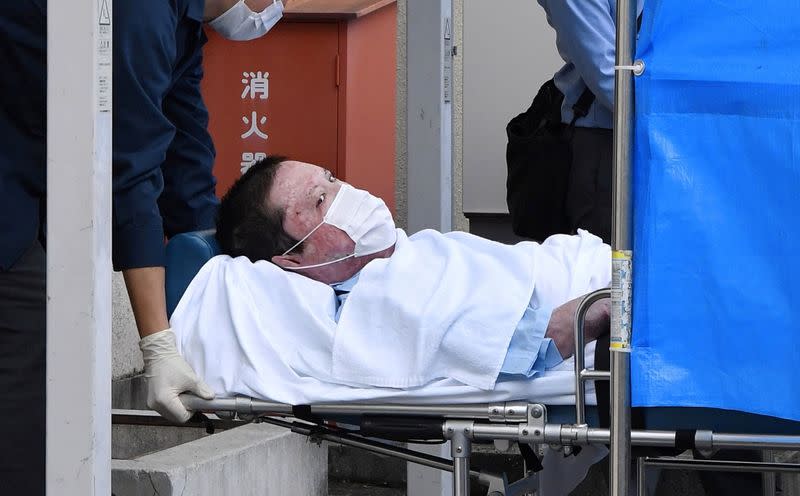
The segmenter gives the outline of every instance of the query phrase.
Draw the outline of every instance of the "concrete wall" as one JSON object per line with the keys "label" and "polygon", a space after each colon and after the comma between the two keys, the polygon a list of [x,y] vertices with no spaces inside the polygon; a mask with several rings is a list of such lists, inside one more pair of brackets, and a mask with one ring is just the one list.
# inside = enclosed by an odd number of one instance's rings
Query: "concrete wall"
{"label": "concrete wall", "polygon": [[463,17],[463,66],[463,204],[465,212],[507,213],[505,198],[506,165],[505,160],[506,139],[505,128],[509,120],[529,106],[539,87],[563,64],[556,50],[554,31],[547,23],[543,9],[533,0],[504,0],[501,7],[495,2],[466,2]]}
{"label": "concrete wall", "polygon": [[464,213],[464,97],[464,18],[465,4],[464,0],[453,0],[453,15],[454,37],[453,43],[457,48],[457,54],[453,60],[453,186],[453,230],[469,231],[469,223]]}
{"label": "concrete wall", "polygon": [[112,358],[113,362],[112,373],[113,379],[118,379],[134,375],[141,372],[143,368],[142,358],[138,345],[139,338],[123,278],[121,272],[114,272],[112,278]]}
{"label": "concrete wall", "polygon": [[[398,0],[397,33],[397,77],[396,172],[395,178],[396,225],[403,228],[407,228],[408,197],[407,180],[408,151],[407,144],[407,46],[407,0]],[[464,0],[453,0],[453,8],[454,46],[458,47],[458,55],[453,58],[453,221],[453,230],[469,230],[469,224],[463,213],[463,145],[463,58],[462,53]]]}
{"label": "concrete wall", "polygon": [[407,227],[408,205],[407,171],[408,159],[407,136],[407,54],[407,0],[397,0],[397,48],[396,111],[397,116],[396,131],[396,138],[395,205],[396,209],[395,220],[397,226],[406,229]]}

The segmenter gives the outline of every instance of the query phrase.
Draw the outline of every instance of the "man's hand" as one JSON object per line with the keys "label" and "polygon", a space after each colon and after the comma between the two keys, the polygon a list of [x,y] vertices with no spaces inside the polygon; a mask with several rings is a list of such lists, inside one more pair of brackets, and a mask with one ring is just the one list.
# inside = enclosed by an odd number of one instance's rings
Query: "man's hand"
{"label": "man's hand", "polygon": [[[581,296],[562,305],[553,310],[546,332],[544,336],[552,339],[561,355],[565,359],[574,354],[575,350],[574,328],[575,322],[575,313],[580,302],[585,296]],[[585,342],[593,341],[603,334],[609,332],[610,318],[610,299],[603,299],[593,304],[587,312],[584,327]]]}
{"label": "man's hand", "polygon": [[173,422],[184,423],[191,417],[191,412],[186,409],[180,400],[178,395],[185,392],[190,392],[204,399],[214,399],[214,392],[204,382],[200,380],[185,360],[178,354],[175,343],[175,336],[171,329],[147,335],[139,341],[144,360],[147,389],[147,406]]}

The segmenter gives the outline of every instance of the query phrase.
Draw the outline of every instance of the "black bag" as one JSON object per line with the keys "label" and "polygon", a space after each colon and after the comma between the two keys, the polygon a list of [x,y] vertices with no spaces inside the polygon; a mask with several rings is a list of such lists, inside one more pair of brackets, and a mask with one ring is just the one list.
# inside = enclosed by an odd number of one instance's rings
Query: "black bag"
{"label": "black bag", "polygon": [[551,79],[542,86],[527,111],[513,118],[506,127],[508,142],[506,153],[507,170],[507,201],[514,233],[520,236],[541,240],[555,233],[570,233],[571,229],[566,214],[565,204],[572,158],[571,143],[572,132],[576,120],[586,115],[595,97],[587,87],[573,107],[574,117],[570,125],[561,123],[561,107],[564,96]]}

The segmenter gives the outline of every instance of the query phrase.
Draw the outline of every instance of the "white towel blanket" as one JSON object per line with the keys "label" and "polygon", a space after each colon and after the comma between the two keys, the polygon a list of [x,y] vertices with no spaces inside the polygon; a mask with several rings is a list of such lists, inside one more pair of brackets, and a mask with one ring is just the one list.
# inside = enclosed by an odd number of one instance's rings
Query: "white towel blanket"
{"label": "white towel blanket", "polygon": [[[568,403],[572,401],[572,374],[566,369],[554,370],[533,381],[503,381],[490,394],[450,377],[435,379],[425,385],[404,390],[366,386],[359,387],[336,380],[332,373],[335,342],[348,332],[357,332],[334,322],[335,298],[330,287],[293,273],[285,272],[267,262],[252,263],[242,257],[235,259],[221,255],[207,263],[190,285],[172,317],[171,324],[178,337],[178,348],[190,364],[220,396],[242,395],[294,404],[328,401],[395,400],[470,402],[522,398]],[[610,276],[610,255],[597,238],[585,233],[580,236],[561,236],[550,239],[541,246],[531,243],[523,244],[538,254],[531,259],[550,266],[564,266],[558,274],[570,280],[559,281],[553,276],[537,280],[537,291],[543,287],[554,294],[535,295],[543,304],[560,303],[570,297],[608,284]],[[407,356],[399,354],[383,364],[387,374],[396,374],[395,366],[406,362]],[[501,362],[506,349],[499,345],[496,352]],[[372,338],[370,346],[387,346]],[[353,304],[354,291],[344,309]],[[398,350],[416,348],[406,344]],[[572,279],[583,281],[576,286]],[[453,372],[459,373],[454,361]],[[457,349],[450,353],[466,353]],[[553,271],[535,270],[545,274]]]}
{"label": "white towel blanket", "polygon": [[515,330],[529,302],[550,308],[610,283],[610,250],[598,237],[583,231],[577,236],[553,235],[541,245],[531,242],[505,245],[463,232],[440,233],[432,230],[420,231],[409,238],[399,229],[396,250],[390,258],[373,261],[362,270],[342,312],[334,339],[332,377],[334,382],[352,385],[405,388],[422,386],[438,379],[451,378],[470,386],[483,389],[493,388]]}

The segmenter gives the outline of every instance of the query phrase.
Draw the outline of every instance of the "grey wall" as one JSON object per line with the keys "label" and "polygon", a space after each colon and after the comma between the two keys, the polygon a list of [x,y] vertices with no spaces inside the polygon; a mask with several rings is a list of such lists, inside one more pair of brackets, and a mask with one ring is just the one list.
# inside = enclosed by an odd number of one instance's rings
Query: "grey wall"
{"label": "grey wall", "polygon": [[538,89],[563,64],[555,48],[555,33],[547,23],[543,10],[535,0],[504,0],[500,2],[474,1],[466,0],[464,4],[463,37],[463,212],[508,213],[505,201],[505,181],[506,177],[505,150],[506,143],[505,128],[510,119],[527,108]]}
{"label": "grey wall", "polygon": [[[395,220],[398,227],[407,228],[408,198],[408,158],[407,135],[408,131],[407,106],[408,85],[407,76],[407,0],[398,0],[397,59],[397,80],[396,97],[397,101],[396,148],[396,186],[395,191],[396,213]],[[453,186],[453,229],[466,231],[470,228],[462,206],[463,173],[463,103],[464,99],[463,86],[463,75],[464,59],[462,55],[463,47],[463,22],[464,0],[453,0],[453,44],[458,47],[458,54],[453,60]]]}
{"label": "grey wall", "polygon": [[123,278],[121,272],[114,272],[112,279],[112,361],[112,374],[114,379],[130,376],[141,372],[143,368],[143,363],[138,344],[139,338]]}
{"label": "grey wall", "polygon": [[457,54],[453,60],[453,125],[452,129],[453,143],[453,230],[469,231],[469,223],[464,214],[463,194],[464,184],[464,59],[463,53],[464,41],[464,11],[466,3],[475,3],[475,0],[453,0],[453,7],[454,45],[457,49]]}
{"label": "grey wall", "polygon": [[397,35],[397,50],[396,111],[397,118],[396,125],[396,153],[395,176],[395,200],[396,210],[395,221],[397,226],[407,230],[408,196],[407,171],[408,159],[407,136],[407,54],[407,0],[398,0]]}

